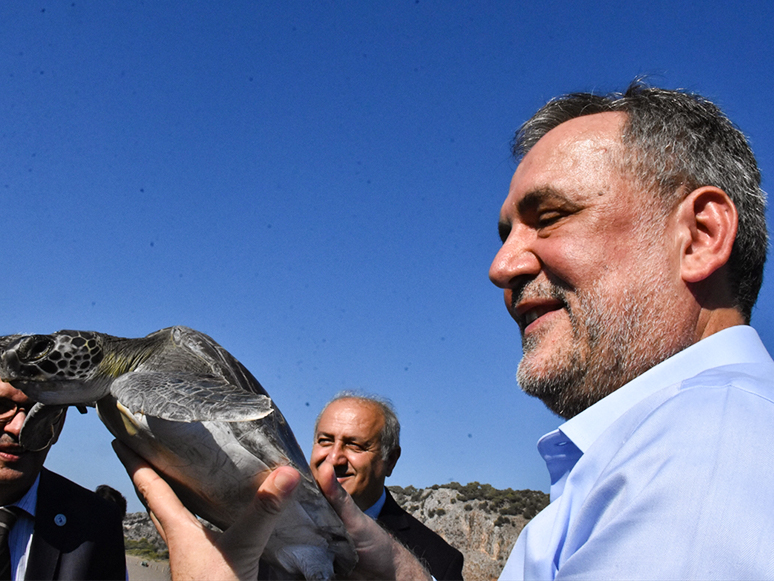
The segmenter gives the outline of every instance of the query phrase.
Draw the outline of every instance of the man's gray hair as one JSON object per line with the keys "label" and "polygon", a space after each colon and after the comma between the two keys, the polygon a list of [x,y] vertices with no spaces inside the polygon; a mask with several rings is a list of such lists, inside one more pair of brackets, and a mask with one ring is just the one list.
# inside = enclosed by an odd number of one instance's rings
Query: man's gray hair
{"label": "man's gray hair", "polygon": [[315,438],[321,417],[329,405],[337,401],[347,399],[351,399],[376,406],[381,412],[384,419],[384,425],[380,435],[380,443],[382,459],[387,462],[390,458],[400,447],[400,424],[393,406],[390,400],[379,396],[358,391],[352,390],[346,390],[338,393],[328,402],[317,416],[314,429]]}
{"label": "man's gray hair", "polygon": [[513,154],[518,161],[549,131],[564,122],[582,116],[606,112],[624,112],[627,117],[622,134],[624,153],[620,161],[623,171],[629,172],[640,186],[653,192],[662,204],[661,208],[665,213],[670,211],[692,191],[703,186],[712,186],[722,189],[735,204],[739,218],[738,230],[729,261],[730,281],[735,293],[735,305],[748,323],[762,283],[767,247],[767,231],[765,217],[766,195],[760,187],[760,174],[755,158],[744,134],[712,103],[699,95],[679,90],[668,90],[650,87],[637,80],[623,93],[600,95],[589,93],[573,93],[551,100],[519,129],[513,141]]}

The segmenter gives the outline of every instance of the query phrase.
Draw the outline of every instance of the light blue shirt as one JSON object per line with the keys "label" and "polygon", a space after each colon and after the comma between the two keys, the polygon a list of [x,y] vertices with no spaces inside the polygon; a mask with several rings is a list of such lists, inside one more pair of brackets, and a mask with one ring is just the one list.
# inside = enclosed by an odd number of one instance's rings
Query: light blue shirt
{"label": "light blue shirt", "polygon": [[370,507],[363,512],[376,521],[386,501],[386,488],[382,493],[379,499]]}
{"label": "light blue shirt", "polygon": [[24,579],[26,571],[32,535],[34,531],[34,518],[36,513],[37,495],[40,475],[38,475],[33,484],[24,496],[13,505],[24,510],[19,515],[9,534],[8,540],[11,558],[12,579]]}
{"label": "light blue shirt", "polygon": [[551,474],[551,504],[533,519],[522,532],[499,579],[774,579],[774,363],[752,327],[736,326],[710,336],[651,369],[542,438],[537,446]]}

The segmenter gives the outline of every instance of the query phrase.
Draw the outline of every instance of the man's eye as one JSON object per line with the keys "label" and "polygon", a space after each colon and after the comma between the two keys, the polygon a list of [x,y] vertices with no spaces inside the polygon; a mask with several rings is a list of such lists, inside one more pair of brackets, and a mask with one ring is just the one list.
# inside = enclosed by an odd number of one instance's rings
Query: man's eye
{"label": "man's eye", "polygon": [[542,228],[547,227],[553,224],[563,216],[562,212],[554,211],[546,211],[542,212],[538,215],[536,223],[537,227]]}
{"label": "man's eye", "polygon": [[0,401],[0,416],[10,412],[15,411],[17,408],[16,402],[3,398]]}
{"label": "man's eye", "polygon": [[511,226],[508,224],[504,224],[502,223],[498,225],[498,231],[500,239],[503,244],[505,243],[509,236],[511,231]]}

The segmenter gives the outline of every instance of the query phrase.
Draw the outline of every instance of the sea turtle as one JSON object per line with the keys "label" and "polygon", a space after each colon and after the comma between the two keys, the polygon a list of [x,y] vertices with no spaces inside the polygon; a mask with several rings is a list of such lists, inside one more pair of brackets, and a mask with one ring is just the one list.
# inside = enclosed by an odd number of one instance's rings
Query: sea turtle
{"label": "sea turtle", "polygon": [[95,332],[63,330],[49,335],[17,335],[0,338],[0,376],[38,403],[26,420],[20,436],[21,444],[32,449],[47,445],[51,427],[63,405],[96,405],[99,416],[113,435],[147,460],[172,485],[188,509],[221,528],[226,529],[252,499],[256,488],[275,466],[291,465],[303,475],[292,506],[285,511],[264,552],[265,560],[293,575],[302,575],[308,579],[330,579],[336,574],[350,573],[357,560],[353,544],[340,520],[318,489],[304,456],[284,417],[252,374],[240,362],[207,335],[185,327],[164,328],[143,338],[121,338]]}

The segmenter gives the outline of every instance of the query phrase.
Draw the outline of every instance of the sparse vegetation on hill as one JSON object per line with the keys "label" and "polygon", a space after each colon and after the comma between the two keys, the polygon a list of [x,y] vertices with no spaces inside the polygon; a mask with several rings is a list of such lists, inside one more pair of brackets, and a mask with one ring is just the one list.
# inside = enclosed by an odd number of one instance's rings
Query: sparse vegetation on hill
{"label": "sparse vegetation on hill", "polygon": [[408,497],[410,503],[417,503],[430,490],[437,490],[441,488],[447,488],[458,492],[456,498],[451,498],[451,504],[462,502],[474,502],[465,506],[464,510],[470,511],[476,508],[487,513],[497,513],[507,521],[506,517],[520,515],[529,520],[549,504],[549,496],[541,491],[527,490],[497,489],[488,484],[481,484],[477,481],[462,486],[458,481],[443,485],[434,485],[428,489],[417,489],[412,486],[404,488],[397,486],[388,487],[393,493]]}
{"label": "sparse vegetation on hill", "polygon": [[127,554],[138,556],[144,559],[157,561],[169,559],[169,553],[167,549],[158,550],[157,547],[146,538],[142,537],[140,540],[125,539],[125,549]]}

